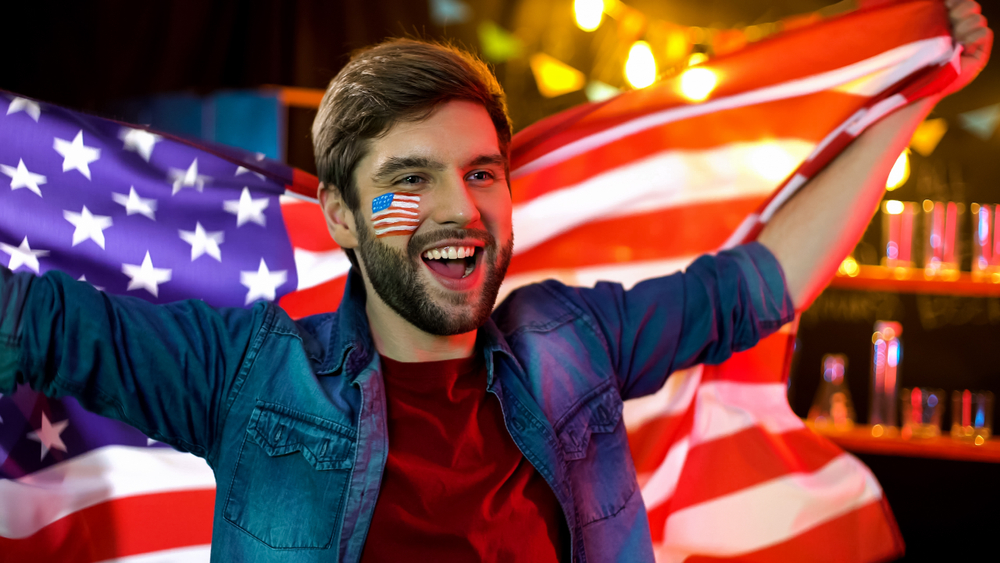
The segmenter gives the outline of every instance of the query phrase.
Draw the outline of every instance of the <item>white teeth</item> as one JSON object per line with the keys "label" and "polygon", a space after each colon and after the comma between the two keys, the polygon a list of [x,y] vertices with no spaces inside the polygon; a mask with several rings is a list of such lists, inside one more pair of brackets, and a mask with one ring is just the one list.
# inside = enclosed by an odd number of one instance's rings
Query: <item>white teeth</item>
{"label": "white teeth", "polygon": [[460,247],[450,246],[428,250],[423,253],[423,256],[428,259],[461,259],[474,256],[476,248],[472,246],[464,246]]}

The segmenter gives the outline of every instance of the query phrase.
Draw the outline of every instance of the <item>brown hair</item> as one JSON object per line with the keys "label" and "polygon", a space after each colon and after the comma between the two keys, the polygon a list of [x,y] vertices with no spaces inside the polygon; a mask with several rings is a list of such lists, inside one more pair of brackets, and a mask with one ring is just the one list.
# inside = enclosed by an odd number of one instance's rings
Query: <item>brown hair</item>
{"label": "brown hair", "polygon": [[354,53],[350,61],[330,82],[313,123],[312,134],[315,159],[319,179],[325,186],[337,189],[344,201],[352,211],[357,212],[360,203],[354,179],[354,170],[366,151],[368,141],[386,134],[394,124],[404,121],[419,121],[429,116],[439,104],[454,100],[465,100],[481,104],[487,111],[495,127],[501,153],[506,159],[511,137],[511,125],[507,112],[505,96],[499,84],[486,64],[473,55],[453,46],[407,39],[392,39]]}

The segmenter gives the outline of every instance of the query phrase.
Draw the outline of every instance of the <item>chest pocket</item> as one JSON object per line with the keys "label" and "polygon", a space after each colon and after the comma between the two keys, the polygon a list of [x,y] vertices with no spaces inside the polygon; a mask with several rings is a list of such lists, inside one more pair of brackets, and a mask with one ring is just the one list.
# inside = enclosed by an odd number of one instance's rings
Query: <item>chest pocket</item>
{"label": "chest pocket", "polygon": [[581,522],[584,525],[616,515],[633,495],[637,485],[622,419],[623,403],[616,389],[609,384],[567,415],[555,427],[566,460]]}
{"label": "chest pocket", "polygon": [[226,499],[223,515],[225,519],[270,547],[281,548],[320,549],[330,545],[341,520],[348,481],[353,462],[356,436],[353,430],[331,421],[291,410],[279,405],[259,404],[253,411]]}

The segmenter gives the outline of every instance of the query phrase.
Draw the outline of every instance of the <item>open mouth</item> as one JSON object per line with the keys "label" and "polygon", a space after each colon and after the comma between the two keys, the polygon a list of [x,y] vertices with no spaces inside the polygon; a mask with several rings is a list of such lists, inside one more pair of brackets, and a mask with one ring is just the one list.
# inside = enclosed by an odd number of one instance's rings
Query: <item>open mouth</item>
{"label": "open mouth", "polygon": [[423,260],[433,272],[446,279],[457,280],[468,278],[476,269],[483,249],[472,245],[450,245],[427,250],[421,256]]}

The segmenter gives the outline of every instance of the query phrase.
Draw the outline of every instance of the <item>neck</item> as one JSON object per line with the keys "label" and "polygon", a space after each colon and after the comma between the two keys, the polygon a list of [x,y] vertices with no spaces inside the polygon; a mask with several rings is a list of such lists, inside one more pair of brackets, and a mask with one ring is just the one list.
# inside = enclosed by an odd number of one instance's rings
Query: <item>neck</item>
{"label": "neck", "polygon": [[401,317],[389,307],[369,288],[369,297],[366,303],[366,312],[375,346],[380,355],[402,362],[426,362],[470,357],[474,354],[477,332],[473,331],[459,335],[441,336],[428,333],[420,329]]}

